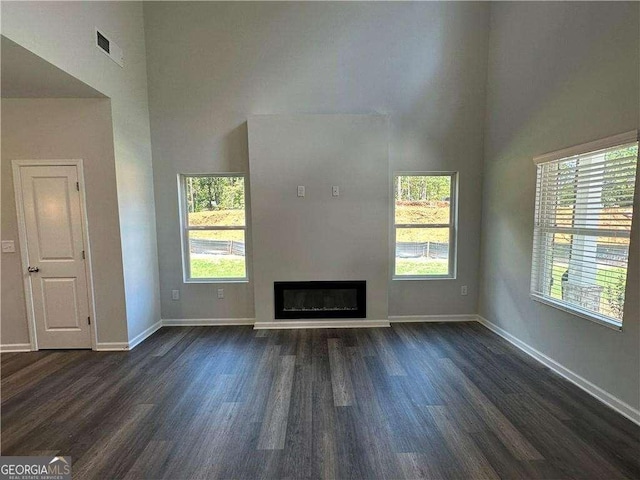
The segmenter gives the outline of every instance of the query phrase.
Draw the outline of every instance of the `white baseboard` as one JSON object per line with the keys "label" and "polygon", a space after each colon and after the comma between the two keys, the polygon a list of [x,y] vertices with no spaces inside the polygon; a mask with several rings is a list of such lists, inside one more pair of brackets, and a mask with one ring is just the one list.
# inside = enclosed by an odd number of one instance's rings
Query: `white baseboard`
{"label": "white baseboard", "polygon": [[129,342],[98,342],[96,345],[96,351],[129,351]]}
{"label": "white baseboard", "polygon": [[198,319],[162,319],[162,326],[222,326],[245,325],[254,325],[256,319],[252,318],[202,318]]}
{"label": "white baseboard", "polygon": [[222,326],[245,325],[252,325],[256,329],[291,329],[314,328],[345,328],[376,327],[389,327],[389,320],[355,320],[351,319],[345,320],[341,319],[331,320],[304,320],[284,321],[262,322],[256,322],[254,318],[229,318],[225,319],[210,318],[208,319],[162,319],[162,326]]}
{"label": "white baseboard", "polygon": [[386,327],[390,327],[389,320],[369,320],[338,319],[334,320],[298,320],[288,321],[288,320],[268,322],[256,322],[253,329],[304,329],[327,328],[363,328]]}
{"label": "white baseboard", "polygon": [[477,321],[487,328],[492,331],[555,372],[591,395],[595,398],[627,418],[640,426],[640,410],[636,409],[569,369],[565,367],[553,359],[522,341],[505,330],[491,322],[478,314]]}
{"label": "white baseboard", "polygon": [[163,325],[162,319],[158,321],[151,326],[132,339],[128,343],[128,351],[133,349],[147,338],[160,329]]}
{"label": "white baseboard", "polygon": [[31,345],[28,343],[19,343],[17,344],[4,344],[0,345],[0,353],[26,352],[31,352]]}
{"label": "white baseboard", "polygon": [[389,316],[389,323],[395,323],[432,322],[462,322],[477,321],[477,315],[473,314],[454,314],[452,315],[418,315],[396,316]]}

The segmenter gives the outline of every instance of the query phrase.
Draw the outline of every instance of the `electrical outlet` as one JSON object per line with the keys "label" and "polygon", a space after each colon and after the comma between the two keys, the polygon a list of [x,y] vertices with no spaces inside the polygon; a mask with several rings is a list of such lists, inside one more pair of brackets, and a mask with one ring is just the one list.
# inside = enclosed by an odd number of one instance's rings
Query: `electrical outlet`
{"label": "electrical outlet", "polygon": [[297,196],[300,197],[305,197],[305,186],[298,186],[297,189]]}
{"label": "electrical outlet", "polygon": [[461,294],[462,296],[466,296],[468,293],[468,287],[466,285],[462,285],[464,286],[461,286]]}
{"label": "electrical outlet", "polygon": [[173,290],[172,291],[172,300],[179,300],[180,298],[180,291],[176,289],[175,289]]}
{"label": "electrical outlet", "polygon": [[217,298],[219,299],[223,299],[224,297],[224,289],[220,288],[218,289],[217,290]]}
{"label": "electrical outlet", "polygon": [[338,197],[340,194],[339,190],[339,186],[332,186],[332,196],[334,197]]}
{"label": "electrical outlet", "polygon": [[13,240],[4,240],[2,241],[1,242],[1,248],[3,253],[15,253],[15,244]]}

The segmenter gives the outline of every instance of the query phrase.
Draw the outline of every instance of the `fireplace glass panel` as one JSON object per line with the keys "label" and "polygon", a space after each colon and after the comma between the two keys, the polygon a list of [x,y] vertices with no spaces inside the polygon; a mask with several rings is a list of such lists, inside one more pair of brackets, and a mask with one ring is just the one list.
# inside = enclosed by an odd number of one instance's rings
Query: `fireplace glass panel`
{"label": "fireplace glass panel", "polygon": [[292,289],[284,291],[284,311],[294,311],[353,310],[357,310],[357,289]]}
{"label": "fireplace glass panel", "polygon": [[366,318],[366,282],[362,281],[344,282],[278,282],[274,283],[275,305],[275,318]]}

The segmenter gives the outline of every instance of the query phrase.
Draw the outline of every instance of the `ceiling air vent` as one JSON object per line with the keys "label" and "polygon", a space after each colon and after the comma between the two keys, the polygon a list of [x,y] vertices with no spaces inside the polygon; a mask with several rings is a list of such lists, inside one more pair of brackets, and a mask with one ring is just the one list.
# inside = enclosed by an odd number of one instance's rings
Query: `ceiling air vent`
{"label": "ceiling air vent", "polygon": [[115,62],[121,67],[124,67],[124,62],[122,49],[114,42],[108,38],[105,34],[96,29],[96,45],[101,51]]}
{"label": "ceiling air vent", "polygon": [[110,53],[110,43],[108,39],[98,31],[96,31],[97,35],[97,46],[101,48],[108,54]]}

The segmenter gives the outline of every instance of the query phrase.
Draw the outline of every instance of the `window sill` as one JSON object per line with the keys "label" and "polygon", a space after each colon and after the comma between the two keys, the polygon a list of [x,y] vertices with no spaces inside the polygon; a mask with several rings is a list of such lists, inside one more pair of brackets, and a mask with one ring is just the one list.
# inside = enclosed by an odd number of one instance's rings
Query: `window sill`
{"label": "window sill", "polygon": [[623,331],[622,323],[615,322],[604,317],[560,302],[555,301],[551,299],[534,294],[530,294],[532,300],[552,307],[565,312],[588,320],[603,326],[619,332]]}
{"label": "window sill", "polygon": [[402,281],[416,281],[425,280],[429,281],[436,280],[456,280],[456,276],[434,276],[436,275],[430,276],[403,276],[393,275],[392,278],[393,281],[399,280]]}
{"label": "window sill", "polygon": [[183,284],[244,284],[249,283],[249,278],[239,279],[187,279],[183,280]]}

